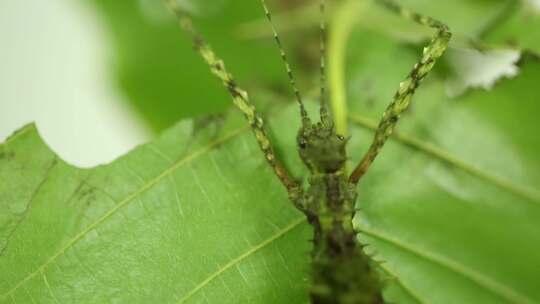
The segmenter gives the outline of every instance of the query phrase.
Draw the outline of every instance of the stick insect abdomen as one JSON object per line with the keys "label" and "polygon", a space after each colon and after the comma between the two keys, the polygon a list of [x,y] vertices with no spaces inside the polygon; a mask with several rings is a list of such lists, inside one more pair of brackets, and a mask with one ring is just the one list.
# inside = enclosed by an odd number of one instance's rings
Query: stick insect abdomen
{"label": "stick insect abdomen", "polygon": [[310,172],[308,189],[295,204],[306,216],[314,229],[314,233],[312,257],[312,286],[310,292],[311,303],[334,304],[383,304],[381,292],[382,284],[368,257],[363,251],[361,245],[356,239],[356,235],[352,223],[357,195],[355,184],[349,182],[346,166],[346,147],[348,139],[336,133],[332,123],[322,121],[315,124],[300,127],[297,137],[297,141],[300,157]]}
{"label": "stick insect abdomen", "polygon": [[373,268],[369,258],[356,240],[356,235],[352,226],[352,220],[354,213],[354,206],[357,194],[355,188],[349,184],[347,176],[341,170],[334,173],[313,174],[310,179],[310,185],[304,197],[307,217],[314,229],[314,245],[312,253],[312,284],[310,295],[312,303],[374,304],[383,303],[381,292],[381,283],[378,275]]}

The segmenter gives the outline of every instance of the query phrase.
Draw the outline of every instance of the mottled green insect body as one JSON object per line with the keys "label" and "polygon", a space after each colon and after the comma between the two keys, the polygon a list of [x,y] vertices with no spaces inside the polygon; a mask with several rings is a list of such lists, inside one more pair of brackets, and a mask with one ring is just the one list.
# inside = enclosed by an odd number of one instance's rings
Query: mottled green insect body
{"label": "mottled green insect body", "polygon": [[356,241],[356,235],[352,226],[352,221],[357,193],[355,187],[348,182],[348,176],[343,169],[330,173],[315,173],[309,177],[309,187],[303,198],[306,208],[305,212],[309,222],[314,227],[314,241],[312,255],[312,285],[310,289],[310,296],[313,303],[325,303],[370,304],[383,303],[381,294],[382,286],[379,276],[375,271],[369,258],[361,248],[361,244]]}
{"label": "mottled green insect body", "polygon": [[308,180],[309,186],[305,192],[301,191],[297,196],[291,198],[299,209],[305,213],[309,222],[314,229],[314,236],[312,256],[312,285],[310,289],[311,303],[319,303],[372,304],[383,303],[381,292],[382,284],[370,261],[356,240],[356,236],[352,224],[357,194],[355,185],[349,182],[349,178],[345,168],[347,139],[335,133],[332,123],[321,122],[317,124],[302,127],[297,136],[299,155],[311,173]]}

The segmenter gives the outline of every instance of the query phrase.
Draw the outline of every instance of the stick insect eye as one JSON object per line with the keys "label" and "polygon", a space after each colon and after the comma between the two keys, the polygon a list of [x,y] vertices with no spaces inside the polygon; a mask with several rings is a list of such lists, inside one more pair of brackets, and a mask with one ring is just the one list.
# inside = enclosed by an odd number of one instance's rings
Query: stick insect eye
{"label": "stick insect eye", "polygon": [[307,147],[307,143],[305,139],[301,138],[299,141],[299,146],[301,149],[305,149]]}

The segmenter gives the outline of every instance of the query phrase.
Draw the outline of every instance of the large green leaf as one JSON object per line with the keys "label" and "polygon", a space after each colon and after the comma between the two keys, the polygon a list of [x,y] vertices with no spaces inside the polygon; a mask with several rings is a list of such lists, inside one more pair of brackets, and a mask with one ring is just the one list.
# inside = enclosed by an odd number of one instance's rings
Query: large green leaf
{"label": "large green leaf", "polygon": [[[419,303],[539,303],[540,297],[536,284],[540,262],[537,255],[540,236],[538,219],[540,215],[538,151],[540,146],[536,133],[537,127],[531,127],[540,108],[537,101],[540,94],[531,94],[523,89],[540,76],[537,63],[525,70],[519,79],[504,83],[491,94],[476,92],[468,97],[445,106],[429,107],[429,103],[442,103],[445,99],[443,93],[433,102],[434,94],[418,95],[416,111],[409,118],[422,115],[418,109],[424,105],[431,109],[430,121],[418,122],[418,137],[412,138],[404,136],[396,143],[389,146],[364,182],[360,204],[365,211],[357,220],[358,229],[363,231],[362,239],[374,248],[377,258],[388,262],[381,266],[399,279],[400,283],[416,297]],[[369,121],[363,121],[363,125],[370,126]]]}
{"label": "large green leaf", "polygon": [[[361,239],[372,245],[376,258],[388,262],[381,266],[391,275],[399,278],[400,289],[388,296],[397,302],[414,303],[539,303],[540,299],[536,283],[540,267],[538,256],[540,201],[540,143],[536,118],[540,110],[540,93],[532,89],[540,78],[540,64],[534,55],[525,54],[519,77],[513,80],[504,80],[492,92],[474,91],[457,100],[448,99],[443,89],[443,80],[446,74],[445,65],[439,65],[437,70],[419,90],[412,108],[401,123],[400,130],[416,136],[402,136],[397,144],[390,145],[363,182],[360,203],[365,212],[357,218],[357,228],[363,232]],[[396,86],[415,62],[415,49],[408,48],[368,31],[358,29],[351,37],[348,53],[348,94],[350,107],[362,116],[351,115],[355,120],[371,131],[381,113],[391,99]],[[369,134],[356,135],[366,139],[362,146],[368,145]],[[405,302],[404,293],[410,295]]]}
{"label": "large green leaf", "polygon": [[[2,303],[92,303],[111,302],[148,303],[304,303],[311,232],[304,219],[287,201],[286,194],[265,164],[251,135],[238,114],[234,114],[222,131],[201,130],[194,135],[191,122],[181,122],[154,142],[143,146],[109,165],[87,170],[74,168],[60,160],[41,141],[34,127],[25,127],[0,147],[2,182],[0,190],[2,251],[0,261]],[[540,111],[539,94],[528,90],[540,76],[540,62],[526,59],[520,77],[502,83],[491,93],[476,91],[457,101],[446,101],[438,83],[427,84],[415,100],[418,108],[406,118],[411,122],[408,135],[401,134],[390,143],[360,186],[359,207],[363,210],[356,221],[362,239],[371,245],[368,250],[375,253],[375,260],[383,260],[382,269],[397,279],[389,281],[388,298],[399,303],[540,303],[540,293],[537,288],[540,243],[539,152],[536,117]],[[288,164],[299,177],[301,167],[293,147],[298,110],[291,107],[271,120],[270,127]],[[355,159],[367,148],[372,133],[370,117],[352,115],[361,126],[354,126],[351,153]]]}
{"label": "large green leaf", "polygon": [[266,166],[247,127],[242,123],[229,123],[222,135],[199,130],[194,138],[191,122],[183,122],[165,133],[156,141],[141,147],[111,164],[88,170],[77,169],[59,159],[42,142],[34,126],[25,127],[1,146],[0,170],[2,177],[0,196],[2,251],[0,258],[0,291],[2,303],[150,303],[190,303],[194,302],[227,303],[249,302],[264,303],[301,303],[306,296],[304,290],[310,233],[302,215],[287,202],[286,195]]}

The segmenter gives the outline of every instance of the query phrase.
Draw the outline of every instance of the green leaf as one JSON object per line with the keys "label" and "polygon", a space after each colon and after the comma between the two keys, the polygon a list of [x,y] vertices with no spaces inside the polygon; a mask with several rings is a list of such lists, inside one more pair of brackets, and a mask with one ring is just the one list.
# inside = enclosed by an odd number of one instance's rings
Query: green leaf
{"label": "green leaf", "polygon": [[540,12],[538,9],[524,3],[523,5],[518,7],[510,16],[495,26],[492,30],[488,32],[485,38],[488,42],[495,44],[501,44],[520,49],[526,49],[540,54],[540,32]]}
{"label": "green leaf", "polygon": [[[376,258],[387,262],[380,266],[398,279],[399,283],[422,303],[539,303],[540,297],[536,282],[540,261],[537,253],[540,249],[540,186],[540,141],[537,135],[536,115],[540,112],[540,94],[528,90],[540,76],[540,62],[527,59],[518,78],[503,82],[491,92],[476,91],[458,100],[447,100],[440,86],[425,86],[415,99],[416,109],[405,119],[415,122],[416,136],[398,136],[396,141],[389,145],[361,186],[360,206],[364,212],[357,219],[357,226],[361,232],[361,240],[370,244],[376,253]],[[360,120],[356,120],[369,130],[374,127],[369,119]],[[354,137],[367,138],[361,132]]]}
{"label": "green leaf", "polygon": [[0,170],[2,177],[0,196],[2,251],[0,258],[0,303],[99,303],[110,302],[133,303],[189,303],[205,301],[212,303],[304,303],[310,232],[303,216],[288,203],[286,195],[267,167],[248,128],[236,119],[219,134],[202,130],[193,138],[191,122],[183,122],[166,132],[157,140],[141,147],[109,165],[87,170],[75,168],[58,159],[42,142],[34,126],[27,126],[1,146]]}
{"label": "green leaf", "polygon": [[405,7],[425,15],[427,15],[442,21],[448,25],[455,34],[473,38],[485,31],[485,27],[490,25],[491,20],[495,18],[506,10],[509,4],[515,0],[483,0],[471,1],[467,0],[449,1],[410,0],[404,0],[399,3]]}
{"label": "green leaf", "polygon": [[[380,266],[390,275],[399,278],[386,296],[397,303],[538,303],[540,299],[535,283],[539,267],[538,251],[540,170],[536,115],[540,112],[540,93],[531,89],[540,78],[539,63],[526,53],[519,78],[512,80],[502,80],[492,92],[476,91],[456,100],[449,99],[444,92],[443,82],[453,62],[444,61],[419,89],[411,110],[400,123],[399,130],[415,136],[402,136],[398,144],[389,145],[361,185],[359,205],[365,212],[357,218],[357,228],[364,231],[361,239],[369,244],[379,260],[387,262]],[[358,29],[351,37],[348,51],[347,70],[349,104],[354,113],[362,113],[351,117],[369,130],[373,130],[382,112],[392,98],[398,84],[414,65],[419,47],[407,47],[365,29]],[[352,156],[357,156],[367,149],[371,135],[367,133],[353,133],[353,141],[361,140]]]}

